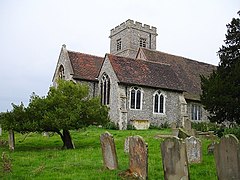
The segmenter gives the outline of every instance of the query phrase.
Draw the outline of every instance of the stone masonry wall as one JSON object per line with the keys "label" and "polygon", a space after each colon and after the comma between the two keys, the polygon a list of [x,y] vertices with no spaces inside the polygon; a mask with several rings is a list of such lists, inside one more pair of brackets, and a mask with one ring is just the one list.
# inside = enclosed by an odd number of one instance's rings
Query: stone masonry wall
{"label": "stone masonry wall", "polygon": [[99,83],[97,82],[89,81],[79,80],[81,81],[76,81],[82,84],[84,84],[88,85],[89,89],[89,95],[90,97],[94,97],[99,96]]}
{"label": "stone masonry wall", "polygon": [[59,69],[61,65],[63,66],[64,70],[64,75],[63,79],[68,80],[72,80],[72,76],[73,72],[70,61],[68,55],[67,50],[65,45],[63,45],[60,53],[56,68],[53,79],[53,84],[55,87],[56,83],[56,82],[59,77]]}
{"label": "stone masonry wall", "polygon": [[[181,116],[181,111],[180,107],[181,107],[179,100],[179,95],[180,97],[181,93],[169,91],[165,91],[160,89],[154,89],[150,88],[142,87],[143,93],[142,105],[142,109],[140,110],[134,110],[130,109],[130,89],[132,86],[119,85],[120,91],[121,92],[127,94],[126,103],[125,105],[120,105],[122,106],[126,106],[127,111],[128,111],[127,115],[128,123],[130,123],[130,120],[150,120],[150,123],[155,126],[159,126],[164,123],[166,122],[170,124],[171,122],[180,120]],[[153,94],[154,94],[156,90],[161,90],[161,91],[165,96],[165,114],[154,114],[153,111]]]}
{"label": "stone masonry wall", "polygon": [[[110,102],[109,106],[110,108],[109,115],[111,119],[115,124],[119,124],[120,117],[119,112],[120,108],[119,107],[119,95],[118,84],[118,80],[114,71],[113,70],[112,66],[108,58],[107,56],[102,66],[98,79],[100,81],[102,77],[103,74],[105,73],[109,76],[110,80]],[[100,87],[98,87],[99,89],[100,91]],[[100,92],[101,91],[97,92],[100,93]]]}

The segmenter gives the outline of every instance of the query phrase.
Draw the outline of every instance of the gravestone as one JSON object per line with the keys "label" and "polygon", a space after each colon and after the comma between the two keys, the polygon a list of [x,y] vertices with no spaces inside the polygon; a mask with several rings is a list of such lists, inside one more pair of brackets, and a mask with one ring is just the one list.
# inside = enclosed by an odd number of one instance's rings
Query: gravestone
{"label": "gravestone", "polygon": [[177,127],[177,123],[176,122],[172,122],[171,125],[171,129],[176,129]]}
{"label": "gravestone", "polygon": [[186,152],[186,147],[185,143],[181,141],[178,137],[173,137],[171,138],[167,138],[161,143],[161,147],[162,161],[164,173],[164,179],[170,180],[174,180],[179,179],[186,180],[190,179],[189,174],[188,164]]}
{"label": "gravestone", "polygon": [[148,146],[145,142],[141,136],[133,136],[129,137],[129,167],[130,165],[129,169],[131,173],[136,175],[138,179],[148,179]]}
{"label": "gravestone", "polygon": [[216,166],[218,179],[221,180],[231,179],[232,180],[239,180],[240,178],[240,147],[239,140],[233,135],[226,135],[221,138],[220,143],[215,145],[214,151],[214,155]]}
{"label": "gravestone", "polygon": [[201,163],[202,161],[202,144],[200,140],[192,136],[190,137],[189,137],[184,140],[186,145],[186,149],[187,155],[188,163]]}
{"label": "gravestone", "polygon": [[125,140],[124,147],[124,151],[125,153],[129,153],[129,138],[128,136]]}
{"label": "gravestone", "polygon": [[183,123],[183,127],[186,131],[191,132],[192,131],[191,122],[188,118],[184,118]]}
{"label": "gravestone", "polygon": [[102,149],[102,153],[104,165],[105,167],[111,170],[117,169],[118,167],[118,163],[116,151],[115,145],[113,137],[110,133],[106,132],[100,136],[101,147]]}
{"label": "gravestone", "polygon": [[196,136],[196,130],[194,129],[192,129],[191,122],[192,121],[187,118],[184,118],[183,123],[183,127],[184,131],[187,131],[185,132],[191,136]]}
{"label": "gravestone", "polygon": [[14,132],[13,130],[9,130],[9,135],[8,139],[9,143],[9,149],[12,151],[14,151],[15,147],[15,143]]}
{"label": "gravestone", "polygon": [[207,146],[207,150],[208,154],[213,154],[214,152],[214,150],[216,142],[214,140],[212,143]]}
{"label": "gravestone", "polygon": [[0,136],[2,136],[2,129],[0,125]]}

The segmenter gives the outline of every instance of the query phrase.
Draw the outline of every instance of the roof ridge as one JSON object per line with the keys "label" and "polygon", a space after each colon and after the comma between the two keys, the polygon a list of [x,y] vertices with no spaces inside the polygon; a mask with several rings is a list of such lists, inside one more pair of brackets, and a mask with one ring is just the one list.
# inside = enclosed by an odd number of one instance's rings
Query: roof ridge
{"label": "roof ridge", "polygon": [[71,50],[66,50],[69,52],[75,53],[79,54],[86,55],[99,58],[105,58],[100,56],[84,53]]}
{"label": "roof ridge", "polygon": [[171,64],[161,62],[157,62],[149,60],[140,59],[127,57],[123,56],[117,55],[107,53],[105,54],[110,55],[122,58],[128,59],[134,61],[141,61],[150,63],[159,64],[171,66]]}
{"label": "roof ridge", "polygon": [[[144,48],[141,49],[145,50],[150,51],[158,53],[166,54],[167,55],[176,57],[186,59],[184,60],[192,61],[198,63],[209,65],[214,66],[216,67],[217,66],[209,63],[199,61],[194,59],[190,59],[190,58],[178,55],[172,54],[165,52],[157,50],[150,49]],[[151,61],[150,59],[149,61]]]}
{"label": "roof ridge", "polygon": [[171,66],[171,64],[160,62],[148,60],[140,59],[136,59],[136,61],[142,61],[155,64],[159,64],[164,65]]}

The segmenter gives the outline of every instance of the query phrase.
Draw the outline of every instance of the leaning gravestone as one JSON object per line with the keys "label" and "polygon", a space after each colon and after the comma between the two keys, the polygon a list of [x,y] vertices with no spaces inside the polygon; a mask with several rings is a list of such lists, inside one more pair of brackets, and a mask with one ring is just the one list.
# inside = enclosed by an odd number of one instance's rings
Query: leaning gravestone
{"label": "leaning gravestone", "polygon": [[138,179],[148,179],[148,146],[145,142],[141,136],[133,136],[129,137],[129,162],[130,166],[129,169],[131,173],[136,175]]}
{"label": "leaning gravestone", "polygon": [[9,130],[9,139],[8,137],[9,143],[9,149],[12,151],[14,151],[15,147],[15,143],[14,132],[13,130]]}
{"label": "leaning gravestone", "polygon": [[190,137],[189,137],[184,140],[186,145],[186,149],[187,155],[188,163],[201,163],[202,159],[202,145],[200,140],[192,136]]}
{"label": "leaning gravestone", "polygon": [[180,140],[180,139],[176,137],[171,137],[173,138],[167,138],[163,141],[161,145],[162,161],[164,173],[164,179],[171,180],[181,179],[182,180],[186,180],[190,179],[189,174],[187,157],[186,152],[186,147],[185,143]]}
{"label": "leaning gravestone", "polygon": [[240,178],[240,147],[239,140],[233,135],[225,135],[225,136],[221,138],[220,143],[215,145],[214,152],[215,161],[216,165],[218,179],[221,180],[231,179],[232,180],[239,180]]}
{"label": "leaning gravestone", "polygon": [[100,139],[102,151],[104,165],[105,167],[111,170],[117,169],[118,167],[118,163],[116,151],[115,145],[113,137],[110,133],[106,132],[100,136]]}

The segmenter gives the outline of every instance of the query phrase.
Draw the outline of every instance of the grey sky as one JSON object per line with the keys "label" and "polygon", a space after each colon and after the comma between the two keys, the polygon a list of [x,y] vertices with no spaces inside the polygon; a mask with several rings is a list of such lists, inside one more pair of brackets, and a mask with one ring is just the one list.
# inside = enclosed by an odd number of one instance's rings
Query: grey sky
{"label": "grey sky", "polygon": [[91,0],[84,1],[76,0],[0,0],[0,48],[1,56],[0,61],[1,67],[0,90],[0,111],[12,110],[11,103],[19,104],[22,101],[26,105],[32,92],[42,96],[46,95],[50,85],[62,44],[66,44],[68,49],[100,56],[104,57],[105,53],[109,52],[110,41],[108,37],[111,29],[128,19],[131,19],[146,24],[157,27],[158,34],[157,41],[157,50],[186,57],[211,64],[217,65],[219,61],[216,53],[223,42],[226,32],[226,24],[230,22],[233,17],[237,17],[237,11],[240,10],[240,0],[203,0],[199,1],[189,0]]}

